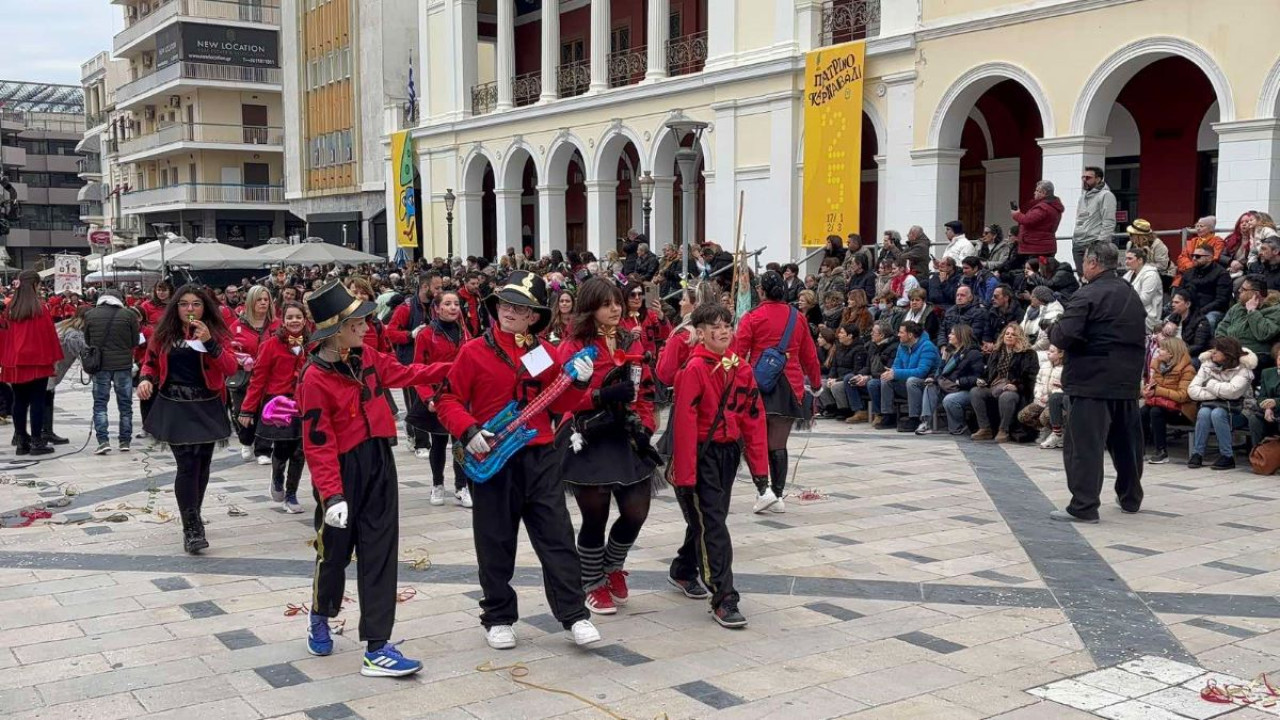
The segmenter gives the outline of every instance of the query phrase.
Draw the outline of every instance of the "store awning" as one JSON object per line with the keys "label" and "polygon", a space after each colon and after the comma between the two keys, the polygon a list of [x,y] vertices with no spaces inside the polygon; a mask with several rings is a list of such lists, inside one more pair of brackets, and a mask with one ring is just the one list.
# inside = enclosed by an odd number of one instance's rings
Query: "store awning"
{"label": "store awning", "polygon": [[77,198],[79,202],[99,202],[103,201],[105,195],[104,184],[90,181],[78,191]]}
{"label": "store awning", "polygon": [[82,154],[101,154],[101,138],[100,133],[95,132],[81,139],[75,148],[77,153]]}

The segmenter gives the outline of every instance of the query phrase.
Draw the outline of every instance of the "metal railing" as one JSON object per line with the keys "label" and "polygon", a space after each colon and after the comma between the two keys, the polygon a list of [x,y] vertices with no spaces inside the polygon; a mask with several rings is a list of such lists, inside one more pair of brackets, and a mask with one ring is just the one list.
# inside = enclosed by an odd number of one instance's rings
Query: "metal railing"
{"label": "metal railing", "polygon": [[109,117],[109,113],[105,111],[101,112],[95,113],[86,113],[85,118],[85,124],[86,128],[92,128],[107,124]]}
{"label": "metal railing", "polygon": [[277,68],[218,65],[183,61],[172,63],[154,72],[121,86],[117,91],[117,102],[123,104],[170,82],[180,79],[278,85],[282,83],[282,70]]}
{"label": "metal railing", "polygon": [[590,63],[586,60],[581,60],[568,63],[562,63],[557,68],[559,97],[564,98],[579,96],[585,93],[589,89],[591,81]]}
{"label": "metal railing", "polygon": [[77,162],[78,168],[78,174],[87,174],[100,175],[102,171],[100,158],[96,155],[91,155],[80,158]]}
{"label": "metal railing", "polygon": [[119,53],[123,48],[155,31],[163,23],[178,16],[279,25],[281,21],[279,2],[263,0],[242,0],[238,2],[231,0],[161,0],[150,4],[151,12],[134,20],[113,38],[113,50]]}
{"label": "metal railing", "polygon": [[611,52],[609,56],[609,82],[611,88],[624,86],[638,83],[643,80],[647,70],[647,48],[643,46]]}
{"label": "metal railing", "polygon": [[535,71],[513,77],[512,87],[513,103],[516,107],[531,105],[539,101],[542,89],[541,71]]}
{"label": "metal railing", "polygon": [[180,142],[193,142],[271,146],[284,146],[284,129],[279,127],[250,126],[227,124],[199,123],[179,123],[160,128],[155,132],[126,140],[120,143],[119,152],[123,155],[129,155]]}
{"label": "metal railing", "polygon": [[79,213],[81,219],[90,218],[98,218],[103,217],[103,202],[81,202]]}
{"label": "metal railing", "polygon": [[881,15],[881,0],[827,0],[822,4],[821,23],[821,45],[826,46],[856,40],[871,38],[879,35]]}
{"label": "metal railing", "polygon": [[707,32],[703,31],[668,40],[666,50],[667,71],[669,76],[676,76],[701,72],[708,57],[708,47]]}
{"label": "metal railing", "polygon": [[492,81],[487,83],[477,84],[471,88],[471,109],[473,115],[482,115],[491,113],[496,109],[498,100],[497,81]]}
{"label": "metal railing", "polygon": [[125,193],[121,197],[121,205],[123,209],[129,210],[162,205],[193,203],[216,204],[285,204],[284,187],[277,185],[263,185],[187,183]]}

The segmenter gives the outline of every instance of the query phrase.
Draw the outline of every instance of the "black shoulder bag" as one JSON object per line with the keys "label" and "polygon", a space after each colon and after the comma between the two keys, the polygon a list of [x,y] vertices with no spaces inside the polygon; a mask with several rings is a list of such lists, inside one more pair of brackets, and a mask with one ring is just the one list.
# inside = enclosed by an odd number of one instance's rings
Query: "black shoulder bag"
{"label": "black shoulder bag", "polygon": [[[83,371],[88,374],[93,375],[101,371],[103,361],[101,348],[90,343],[88,329],[86,325],[85,336],[85,347],[80,353],[79,358]],[[110,337],[110,331],[122,309],[116,308],[107,325],[107,336]]]}

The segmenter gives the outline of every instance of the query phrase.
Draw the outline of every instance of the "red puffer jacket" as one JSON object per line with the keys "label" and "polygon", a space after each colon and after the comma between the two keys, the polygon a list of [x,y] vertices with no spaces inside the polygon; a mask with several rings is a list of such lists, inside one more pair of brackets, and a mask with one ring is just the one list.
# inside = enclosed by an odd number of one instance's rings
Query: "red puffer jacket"
{"label": "red puffer jacket", "polygon": [[1013,212],[1012,219],[1019,224],[1020,233],[1016,252],[1025,255],[1055,255],[1057,248],[1056,234],[1064,209],[1062,203],[1056,198],[1046,198],[1035,203],[1025,212]]}

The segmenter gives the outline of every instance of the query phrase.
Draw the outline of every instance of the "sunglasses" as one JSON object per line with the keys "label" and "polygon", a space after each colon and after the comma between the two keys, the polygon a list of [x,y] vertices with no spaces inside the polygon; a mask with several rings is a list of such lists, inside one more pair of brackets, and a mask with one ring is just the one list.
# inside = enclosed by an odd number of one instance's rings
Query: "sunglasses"
{"label": "sunglasses", "polygon": [[1210,254],[1202,254],[1198,253],[1193,256],[1196,258],[1210,258],[1213,256]]}
{"label": "sunglasses", "polygon": [[637,291],[630,293],[630,297],[643,297],[645,293],[642,291]]}

